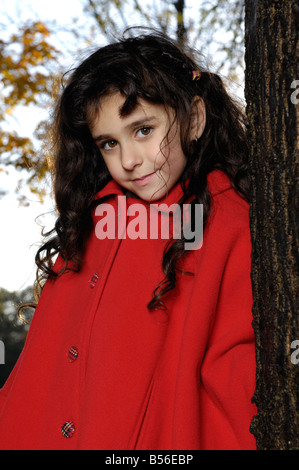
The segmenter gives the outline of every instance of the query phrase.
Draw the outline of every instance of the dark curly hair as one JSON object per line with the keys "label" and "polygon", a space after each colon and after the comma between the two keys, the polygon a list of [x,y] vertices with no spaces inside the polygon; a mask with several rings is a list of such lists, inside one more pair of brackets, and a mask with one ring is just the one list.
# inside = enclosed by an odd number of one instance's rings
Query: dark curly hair
{"label": "dark curly hair", "polygon": [[[204,68],[190,50],[181,50],[177,43],[160,32],[150,30],[133,37],[124,35],[121,39],[94,52],[72,72],[59,98],[55,111],[52,134],[55,139],[53,162],[53,176],[54,192],[58,216],[54,229],[48,233],[48,240],[41,246],[36,255],[36,263],[38,267],[37,283],[41,289],[46,279],[60,276],[67,270],[79,271],[84,253],[85,243],[93,228],[92,215],[95,194],[103,188],[111,178],[100,152],[91,135],[90,125],[98,110],[101,99],[111,93],[120,92],[125,98],[121,113],[127,115],[134,110],[140,98],[170,108],[175,112],[175,122],[179,123],[182,149],[187,158],[187,163],[180,180],[184,195],[180,202],[181,206],[192,198],[193,202],[203,204],[204,226],[209,218],[211,201],[207,186],[207,176],[213,169],[219,169],[227,174],[233,187],[244,199],[248,200],[248,150],[245,120],[240,107],[228,94],[220,77]],[[164,278],[153,292],[153,297],[148,304],[148,309],[166,308],[161,298],[175,287],[178,269],[177,262],[184,254],[184,244],[186,240],[182,238],[168,241],[165,247],[162,263]],[[192,100],[199,95],[204,101],[206,109],[206,128],[196,143],[190,141],[189,132]],[[59,252],[65,263],[64,268],[55,273],[53,259]],[[198,70],[201,74],[200,80],[192,80],[192,70]]]}

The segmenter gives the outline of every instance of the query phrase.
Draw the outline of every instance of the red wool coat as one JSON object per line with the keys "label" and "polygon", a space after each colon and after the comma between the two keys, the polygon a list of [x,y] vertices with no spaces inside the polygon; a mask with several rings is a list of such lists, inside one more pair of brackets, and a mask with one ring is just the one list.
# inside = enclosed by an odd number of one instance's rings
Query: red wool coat
{"label": "red wool coat", "polygon": [[[248,206],[232,189],[227,177],[221,171],[213,171],[208,178],[209,189],[212,194],[213,212],[205,229],[202,248],[188,252],[181,266],[187,271],[193,271],[194,277],[178,273],[177,286],[165,299],[168,311],[149,312],[146,307],[156,286],[163,278],[161,266],[162,255],[166,240],[156,239],[151,240],[126,238],[99,240],[94,232],[89,240],[84,264],[80,273],[66,273],[57,280],[47,282],[34,315],[23,352],[0,394],[0,449],[103,449],[107,450],[138,449],[160,450],[229,449],[256,449],[255,440],[249,429],[255,408],[251,401],[255,387],[255,360],[250,273],[251,253]],[[112,181],[96,197],[107,196],[105,200],[116,207],[118,195],[123,195],[122,188]],[[163,202],[171,203],[179,200],[181,189],[177,184]],[[126,200],[128,206],[141,200],[129,196]]]}

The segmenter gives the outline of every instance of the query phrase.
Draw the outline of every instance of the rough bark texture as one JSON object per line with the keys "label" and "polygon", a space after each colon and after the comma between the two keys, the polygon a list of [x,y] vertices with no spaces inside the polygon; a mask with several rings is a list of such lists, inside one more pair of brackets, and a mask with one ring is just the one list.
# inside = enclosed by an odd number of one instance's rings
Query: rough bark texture
{"label": "rough bark texture", "polygon": [[184,22],[184,18],[185,0],[177,0],[177,1],[173,3],[177,11],[177,40],[179,44],[183,47],[187,38],[187,31]]}
{"label": "rough bark texture", "polygon": [[299,449],[299,365],[291,359],[293,341],[299,340],[298,294],[299,289],[298,274],[298,208],[299,124],[299,86],[294,80],[299,80],[299,50],[298,31],[299,9],[297,0],[246,0],[245,24],[246,30],[246,81],[245,90],[251,150],[252,196],[251,214],[252,252],[252,279],[254,302],[253,310],[254,320],[253,324],[256,334],[257,384],[253,400],[258,405],[258,413],[252,423],[252,431],[255,436],[259,450],[284,450]]}

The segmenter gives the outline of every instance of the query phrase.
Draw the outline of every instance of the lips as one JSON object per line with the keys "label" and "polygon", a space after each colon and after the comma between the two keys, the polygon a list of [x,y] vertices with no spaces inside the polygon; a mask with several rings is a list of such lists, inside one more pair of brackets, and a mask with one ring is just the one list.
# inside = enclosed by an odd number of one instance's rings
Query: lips
{"label": "lips", "polygon": [[139,186],[143,186],[150,182],[153,177],[154,177],[155,173],[155,172],[149,174],[144,176],[145,177],[138,178],[133,180],[134,183]]}

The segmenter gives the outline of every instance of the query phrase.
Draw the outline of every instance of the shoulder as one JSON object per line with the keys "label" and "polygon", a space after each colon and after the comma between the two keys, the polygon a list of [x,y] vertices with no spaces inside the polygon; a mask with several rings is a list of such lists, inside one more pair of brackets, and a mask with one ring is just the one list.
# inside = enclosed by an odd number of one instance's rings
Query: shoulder
{"label": "shoulder", "polygon": [[228,293],[234,291],[230,281],[237,283],[246,276],[244,283],[245,289],[250,289],[251,252],[252,251],[249,212],[249,205],[233,188],[228,177],[223,172],[215,171],[208,175],[208,187],[211,197],[211,205],[210,214],[207,222],[204,228],[201,248],[190,253],[189,260],[190,271],[194,271],[200,283],[203,278],[212,286],[217,287],[229,285]]}
{"label": "shoulder", "polygon": [[215,269],[216,264],[221,272],[232,253],[237,253],[238,262],[241,263],[241,259],[247,262],[250,258],[251,248],[250,220],[249,215],[249,204],[234,190],[228,177],[222,171],[216,170],[208,174],[208,188],[211,198],[210,211],[208,219],[203,231],[203,241],[201,249],[194,251],[196,262],[204,258],[208,258]]}
{"label": "shoulder", "polygon": [[211,196],[211,209],[210,216],[211,222],[217,222],[223,225],[223,228],[230,229],[228,228],[235,229],[243,227],[249,229],[249,203],[242,198],[233,187],[227,175],[223,172],[219,170],[213,170],[208,176],[208,189]]}

